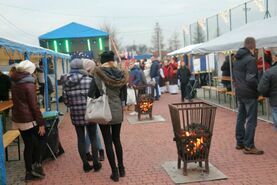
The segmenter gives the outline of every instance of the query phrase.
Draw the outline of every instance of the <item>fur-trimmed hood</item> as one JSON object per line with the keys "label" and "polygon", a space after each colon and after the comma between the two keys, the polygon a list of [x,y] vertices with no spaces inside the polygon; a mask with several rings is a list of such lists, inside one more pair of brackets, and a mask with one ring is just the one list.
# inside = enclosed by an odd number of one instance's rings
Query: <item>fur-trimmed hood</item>
{"label": "fur-trimmed hood", "polygon": [[100,78],[107,86],[120,88],[121,87],[128,83],[129,77],[128,72],[126,71],[122,71],[115,67],[96,67],[94,71],[94,76]]}

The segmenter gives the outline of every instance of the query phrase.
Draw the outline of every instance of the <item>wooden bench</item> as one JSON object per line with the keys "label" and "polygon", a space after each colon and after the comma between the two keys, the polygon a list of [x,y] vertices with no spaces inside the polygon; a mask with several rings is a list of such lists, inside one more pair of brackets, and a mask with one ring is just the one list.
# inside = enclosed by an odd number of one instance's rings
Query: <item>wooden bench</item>
{"label": "wooden bench", "polygon": [[[228,91],[227,93],[226,91],[226,96],[227,94],[230,98],[229,97],[230,103],[230,109],[231,107],[231,98],[232,96],[235,97],[236,108],[237,106],[238,108],[236,95],[234,91]],[[261,96],[258,97],[258,102],[259,102],[262,108],[262,113],[264,116],[264,104],[263,103],[265,99],[265,97]]]}
{"label": "wooden bench", "polygon": [[20,160],[20,142],[19,138],[20,134],[19,130],[10,130],[6,132],[3,136],[3,143],[5,150],[6,157],[6,161],[10,161],[8,159],[8,147],[11,143],[15,142],[17,147],[18,147],[18,160]]}
{"label": "wooden bench", "polygon": [[225,99],[225,94],[227,91],[227,89],[223,87],[207,86],[202,86],[203,91],[204,95],[204,100],[205,98],[205,92],[208,91],[209,91],[209,100],[211,97],[211,91],[215,91],[216,93],[216,97],[218,100],[220,104],[220,95],[223,94]]}

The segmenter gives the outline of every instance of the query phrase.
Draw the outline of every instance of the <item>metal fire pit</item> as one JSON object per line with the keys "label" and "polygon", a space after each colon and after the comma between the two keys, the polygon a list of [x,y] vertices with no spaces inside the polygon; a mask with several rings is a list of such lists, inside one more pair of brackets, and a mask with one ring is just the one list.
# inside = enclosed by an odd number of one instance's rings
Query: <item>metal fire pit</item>
{"label": "metal fire pit", "polygon": [[178,161],[177,166],[179,170],[181,167],[181,160],[184,164],[183,171],[183,175],[187,175],[187,163],[192,162],[199,162],[199,166],[202,167],[202,162],[205,162],[205,172],[209,174],[209,152],[211,141],[216,111],[216,107],[210,104],[202,102],[194,102],[190,103],[182,103],[170,104],[169,107],[172,123],[174,135],[174,141],[176,141],[177,152],[178,156]]}
{"label": "metal fire pit", "polygon": [[138,113],[138,120],[141,120],[141,116],[144,115],[149,115],[149,118],[152,119],[152,114],[154,99],[154,87],[151,85],[140,85],[142,86],[137,86],[134,88],[136,96],[137,103],[136,106],[136,110]]}

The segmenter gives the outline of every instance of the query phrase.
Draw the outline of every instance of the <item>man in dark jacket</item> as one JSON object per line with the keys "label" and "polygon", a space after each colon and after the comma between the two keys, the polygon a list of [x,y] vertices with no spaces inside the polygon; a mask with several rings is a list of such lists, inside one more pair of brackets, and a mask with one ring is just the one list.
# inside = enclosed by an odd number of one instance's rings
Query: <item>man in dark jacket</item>
{"label": "man in dark jacket", "polygon": [[9,77],[10,76],[8,76],[0,71],[0,101],[5,101],[9,100],[9,91],[11,87],[11,81]]}
{"label": "man in dark jacket", "polygon": [[177,74],[177,78],[180,80],[181,84],[181,101],[183,102],[185,98],[189,100],[190,100],[190,98],[187,86],[188,85],[191,74],[189,70],[186,66],[184,61],[181,62],[181,67],[178,69]]}
{"label": "man in dark jacket", "polygon": [[[236,96],[238,97],[239,107],[237,116],[236,135],[237,144],[236,149],[243,149],[244,154],[257,154],[255,155],[263,154],[263,151],[256,148],[254,144],[255,128],[256,130],[257,121],[258,93],[257,89],[258,83],[258,72],[256,64],[256,59],[254,56],[254,52],[256,47],[256,43],[255,38],[249,37],[244,40],[244,47],[239,49],[236,55],[236,62],[234,62],[234,72],[235,88]],[[244,127],[246,123],[246,128]]]}
{"label": "man in dark jacket", "polygon": [[269,97],[269,101],[272,109],[272,115],[275,128],[276,132],[277,130],[277,51],[276,51],[272,53],[272,67],[265,72],[258,86],[258,90],[263,96],[268,97]]}
{"label": "man in dark jacket", "polygon": [[159,88],[160,72],[160,63],[157,59],[153,59],[152,62],[152,64],[150,70],[150,75],[151,79],[155,81],[155,91],[156,93],[155,100],[159,100],[160,95],[159,94]]}

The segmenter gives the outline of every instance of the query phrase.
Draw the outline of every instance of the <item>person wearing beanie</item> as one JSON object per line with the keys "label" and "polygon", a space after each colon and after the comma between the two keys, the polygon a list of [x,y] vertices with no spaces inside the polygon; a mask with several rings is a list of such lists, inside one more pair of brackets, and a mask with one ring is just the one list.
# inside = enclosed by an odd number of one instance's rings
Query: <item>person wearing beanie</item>
{"label": "person wearing beanie", "polygon": [[[97,123],[96,135],[96,139],[97,147],[99,154],[99,159],[100,161],[104,161],[104,159],[105,159],[103,146],[102,146],[100,137],[99,135],[100,129]],[[83,61],[83,69],[87,71],[90,74],[88,75],[92,75],[91,77],[93,77],[93,73],[94,69],[95,69],[96,65],[94,61],[89,59],[82,59]],[[85,131],[86,135],[85,133],[86,150],[86,154],[88,162],[93,160],[93,156],[92,155],[90,152],[91,145],[90,141],[89,136],[87,133],[87,131]]]}
{"label": "person wearing beanie", "polygon": [[12,73],[11,78],[12,82],[12,86],[11,90],[13,103],[12,116],[13,127],[19,129],[25,145],[24,152],[24,158],[26,171],[25,180],[27,181],[37,179],[44,178],[45,175],[41,166],[42,154],[41,156],[44,139],[45,129],[45,122],[43,118],[38,105],[37,100],[35,89],[35,79],[32,75],[35,70],[35,66],[31,61],[26,60],[21,62],[16,66],[16,70]]}
{"label": "person wearing beanie", "polygon": [[272,66],[264,73],[260,82],[259,81],[258,89],[259,93],[266,97],[269,97],[269,100],[272,111],[272,115],[274,126],[274,130],[277,131],[277,82],[276,84],[277,78],[277,51],[273,50],[272,55]]}
{"label": "person wearing beanie", "polygon": [[[123,152],[120,137],[121,126],[123,119],[122,101],[124,101],[121,96],[126,89],[126,85],[128,81],[128,71],[122,71],[116,67],[114,60],[114,53],[111,51],[101,53],[101,67],[96,67],[94,73],[94,77],[91,83],[89,91],[88,96],[92,98],[97,98],[101,95],[102,89],[102,82],[104,82],[106,89],[106,93],[109,98],[109,103],[112,114],[112,120],[108,124],[104,125],[99,125],[102,133],[105,146],[106,150],[107,157],[112,171],[110,178],[115,182],[119,181],[119,176],[124,178],[125,174],[125,169],[123,161]],[[117,163],[117,165],[115,159],[115,153],[116,153]],[[115,151],[114,153],[113,144],[115,148]]]}
{"label": "person wearing beanie", "polygon": [[[96,142],[96,123],[91,123],[85,120],[85,116],[88,92],[92,78],[88,73],[95,67],[95,63],[91,60],[84,60],[76,58],[71,61],[70,66],[71,68],[70,73],[66,74],[61,77],[63,90],[62,93],[63,100],[65,104],[70,110],[70,115],[72,123],[75,128],[77,136],[78,150],[80,156],[83,164],[83,168],[84,172],[88,172],[94,169],[94,171],[99,171],[102,166],[98,159],[98,152]],[[92,154],[93,166],[90,165],[87,158],[86,153],[85,130],[86,130],[90,140]]]}

